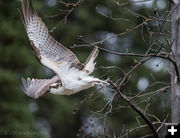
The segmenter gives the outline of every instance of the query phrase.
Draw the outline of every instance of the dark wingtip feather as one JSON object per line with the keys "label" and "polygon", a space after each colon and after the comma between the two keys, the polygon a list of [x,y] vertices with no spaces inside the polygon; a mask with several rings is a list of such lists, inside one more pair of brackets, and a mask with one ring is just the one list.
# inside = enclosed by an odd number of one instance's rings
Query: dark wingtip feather
{"label": "dark wingtip feather", "polygon": [[18,13],[25,27],[26,28],[27,28],[26,25],[24,17],[20,9],[18,7],[17,9]]}
{"label": "dark wingtip feather", "polygon": [[26,5],[27,5],[25,0],[20,0],[21,4],[21,10],[18,9],[19,14],[21,18],[21,20],[22,20],[25,27],[26,29],[27,23],[27,10],[25,9],[27,9]]}
{"label": "dark wingtip feather", "polygon": [[30,3],[29,8],[31,9],[29,9],[32,14],[34,14],[35,11],[34,10],[33,3],[32,5],[32,0],[30,0]]}

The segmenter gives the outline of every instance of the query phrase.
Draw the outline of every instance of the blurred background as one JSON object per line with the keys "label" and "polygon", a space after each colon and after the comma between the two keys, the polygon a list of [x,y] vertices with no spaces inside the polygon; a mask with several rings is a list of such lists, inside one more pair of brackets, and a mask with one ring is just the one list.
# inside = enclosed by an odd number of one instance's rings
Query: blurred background
{"label": "blurred background", "polygon": [[[21,7],[19,0],[0,0],[0,135],[3,137],[21,138],[26,137],[41,138],[56,138],[91,137],[102,137],[104,132],[104,120],[99,117],[106,112],[101,112],[97,115],[92,114],[101,109],[112,97],[113,93],[107,89],[98,91],[95,87],[70,96],[62,96],[47,94],[40,98],[35,100],[25,95],[17,86],[21,77],[40,78],[49,78],[53,76],[53,72],[39,64],[32,52],[30,44],[23,25],[16,9]],[[61,22],[65,15],[60,9],[69,10],[73,7],[56,0],[33,0],[33,4],[38,14],[43,20],[50,30],[58,24],[57,28],[51,34],[55,39],[72,50],[81,62],[85,61],[92,49],[88,47],[78,46],[84,44],[76,39],[80,34],[91,42],[96,42],[103,41],[99,46],[118,52],[125,52],[144,53],[155,36],[149,35],[148,31],[153,33],[157,26],[153,22],[149,22],[141,27],[123,35],[117,35],[140,24],[143,20],[141,17],[133,15],[127,8],[146,17],[150,17],[155,16],[154,9],[158,11],[159,17],[163,16],[170,7],[168,1],[164,0],[148,0],[145,2],[137,2],[137,0],[85,0],[77,7],[75,7],[71,14],[67,18],[66,23]],[[158,58],[153,58],[147,62],[133,73],[127,85],[122,89],[128,96],[142,91],[155,81],[162,81],[166,83],[170,82],[169,66],[168,62]],[[97,59],[96,69],[93,75],[102,79],[109,77],[115,82],[123,76],[123,72],[118,67],[127,72],[131,67],[135,65],[139,59],[135,57],[122,57],[101,51]],[[137,126],[136,113],[129,108],[125,110],[117,110],[112,114],[107,117],[107,127],[110,137],[116,136],[120,136],[122,132],[130,128],[134,128]],[[163,120],[170,112],[170,93],[168,91],[156,95],[150,98],[151,104],[147,111]],[[148,128],[144,128],[133,131],[129,137],[138,137],[151,132]],[[114,108],[127,105],[118,97],[113,103]],[[67,0],[63,2],[75,3],[78,0]],[[159,84],[151,88],[154,90],[162,86]],[[121,4],[128,2],[125,6],[121,7],[117,3]],[[170,29],[170,23],[165,26]],[[167,47],[165,43],[163,47]]]}

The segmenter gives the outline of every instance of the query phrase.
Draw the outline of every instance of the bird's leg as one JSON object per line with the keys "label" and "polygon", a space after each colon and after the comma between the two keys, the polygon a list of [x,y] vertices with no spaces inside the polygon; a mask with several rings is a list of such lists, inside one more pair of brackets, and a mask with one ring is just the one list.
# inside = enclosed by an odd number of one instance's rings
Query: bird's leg
{"label": "bird's leg", "polygon": [[103,89],[109,86],[110,84],[105,80],[106,81],[101,80],[94,83],[96,84],[94,85],[98,85],[102,87],[102,89]]}
{"label": "bird's leg", "polygon": [[101,80],[97,78],[89,77],[91,78],[83,79],[86,81],[90,83],[91,83],[92,86],[97,85],[102,86],[100,87],[104,88],[110,85],[107,81],[108,80]]}

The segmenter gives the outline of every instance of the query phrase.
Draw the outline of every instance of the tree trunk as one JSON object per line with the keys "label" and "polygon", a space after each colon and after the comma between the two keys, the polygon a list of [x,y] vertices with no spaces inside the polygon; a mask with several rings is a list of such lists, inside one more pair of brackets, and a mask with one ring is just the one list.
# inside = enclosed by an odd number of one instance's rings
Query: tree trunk
{"label": "tree trunk", "polygon": [[[172,9],[176,9],[172,12],[172,39],[173,43],[172,48],[173,55],[175,58],[176,63],[179,71],[180,71],[180,4],[180,0],[173,0]],[[180,81],[178,81],[174,66],[172,64],[171,71],[171,75],[172,93],[172,101],[171,105],[172,117],[172,123],[180,123]]]}

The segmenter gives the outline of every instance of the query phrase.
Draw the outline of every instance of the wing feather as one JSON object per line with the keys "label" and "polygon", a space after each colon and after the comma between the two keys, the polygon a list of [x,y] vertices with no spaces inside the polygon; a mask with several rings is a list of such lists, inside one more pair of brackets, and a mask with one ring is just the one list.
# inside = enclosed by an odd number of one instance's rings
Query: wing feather
{"label": "wing feather", "polygon": [[69,63],[74,66],[76,66],[76,64],[79,68],[79,64],[81,64],[73,52],[68,49],[54,39],[52,37],[49,33],[47,28],[41,19],[37,14],[32,4],[32,0],[30,0],[30,5],[28,1],[29,0],[23,0],[21,1],[22,5],[22,11],[18,10],[20,13],[21,18],[24,25],[33,49],[37,58],[40,60],[39,53],[41,56],[41,54],[45,56],[51,60],[55,62],[64,61]]}
{"label": "wing feather", "polygon": [[84,64],[84,66],[83,70],[85,70],[87,74],[91,74],[94,70],[95,66],[96,63],[94,61],[98,55],[99,51],[97,46],[95,47],[94,48],[89,56]]}
{"label": "wing feather", "polygon": [[97,46],[96,45],[88,57],[85,63],[84,64],[84,65],[88,64],[88,63],[92,58],[95,59],[98,55],[99,51]]}
{"label": "wing feather", "polygon": [[50,79],[33,79],[27,78],[27,82],[23,77],[22,80],[22,85],[18,84],[20,85],[18,85],[21,90],[27,95],[31,97],[36,99],[37,98],[41,96],[46,93],[50,86],[52,84],[58,81],[59,81],[59,77],[57,75],[52,78]]}
{"label": "wing feather", "polygon": [[25,79],[23,78],[22,77],[22,82],[24,86],[25,89],[27,89],[27,84]]}

